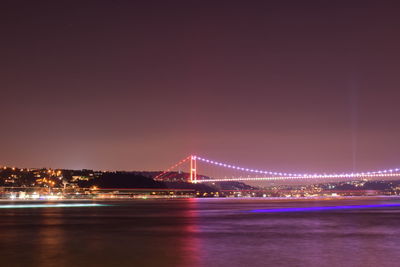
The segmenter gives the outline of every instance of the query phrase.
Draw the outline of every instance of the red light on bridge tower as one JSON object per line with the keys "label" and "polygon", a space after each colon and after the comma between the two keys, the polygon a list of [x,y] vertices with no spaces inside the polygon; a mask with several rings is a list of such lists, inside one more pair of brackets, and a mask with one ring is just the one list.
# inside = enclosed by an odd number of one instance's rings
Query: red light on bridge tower
{"label": "red light on bridge tower", "polygon": [[192,156],[194,155],[190,156],[190,182],[195,183],[197,183],[197,167],[196,156]]}

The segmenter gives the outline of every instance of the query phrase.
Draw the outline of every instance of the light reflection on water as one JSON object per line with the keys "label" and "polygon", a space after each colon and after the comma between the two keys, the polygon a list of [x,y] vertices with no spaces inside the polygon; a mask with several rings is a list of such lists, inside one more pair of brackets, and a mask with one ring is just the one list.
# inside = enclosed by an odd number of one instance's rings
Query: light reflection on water
{"label": "light reflection on water", "polygon": [[84,207],[85,207],[105,206],[104,204],[92,203],[72,203],[74,204],[66,203],[54,203],[50,204],[42,203],[39,203],[35,204],[0,204],[0,209],[7,209],[26,208],[65,208]]}
{"label": "light reflection on water", "polygon": [[329,210],[314,210],[313,212],[253,213],[247,211],[256,210],[285,209],[332,206],[377,205],[400,204],[399,200],[304,201],[278,202],[255,199],[249,200],[221,199],[187,199],[185,200],[138,200],[126,202],[116,202],[109,206],[77,207],[68,209],[51,207],[39,209],[4,209],[0,211],[0,260],[9,266],[265,266],[395,266],[400,260],[400,255],[397,248],[400,238],[400,208],[395,206],[370,207],[361,209]]}

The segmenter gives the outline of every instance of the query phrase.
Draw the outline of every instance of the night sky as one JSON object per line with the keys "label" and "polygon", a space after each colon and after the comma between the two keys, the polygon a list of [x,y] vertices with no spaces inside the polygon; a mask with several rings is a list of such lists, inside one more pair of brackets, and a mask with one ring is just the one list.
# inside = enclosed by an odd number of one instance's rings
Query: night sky
{"label": "night sky", "polygon": [[393,1],[206,1],[45,1],[2,1],[0,8],[0,87],[1,92],[0,165],[28,167],[79,168],[118,170],[160,170],[192,153],[209,158],[257,168],[287,171],[325,171],[372,170],[400,166],[400,5]]}

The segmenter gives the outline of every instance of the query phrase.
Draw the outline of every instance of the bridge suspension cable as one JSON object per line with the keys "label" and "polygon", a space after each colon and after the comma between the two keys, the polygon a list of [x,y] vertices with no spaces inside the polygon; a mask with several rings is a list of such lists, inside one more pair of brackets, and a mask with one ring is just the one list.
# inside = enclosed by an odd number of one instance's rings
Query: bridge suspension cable
{"label": "bridge suspension cable", "polygon": [[[273,171],[255,169],[243,167],[208,159],[198,156],[190,155],[154,177],[155,180],[161,180],[170,172],[186,162],[190,160],[188,175],[189,181],[193,183],[202,182],[212,182],[235,181],[240,181],[283,180],[311,179],[338,178],[355,178],[396,177],[400,177],[400,168],[363,172],[341,173],[313,173],[315,174],[305,173],[301,174],[297,173],[293,173]],[[198,176],[199,170],[197,160],[213,166],[220,167],[234,171],[238,171],[241,173],[247,173],[255,176],[224,178],[218,178],[214,176],[209,177],[202,175]],[[204,177],[201,179],[198,177]]]}
{"label": "bridge suspension cable", "polygon": [[[288,177],[280,176],[271,176],[269,177],[247,177],[225,178],[221,178],[203,179],[199,179],[196,181],[197,183],[206,182],[219,182],[240,181],[269,181],[286,180],[290,180],[295,181],[293,180],[307,179],[311,179],[332,178],[352,178],[348,176],[338,176],[332,177],[334,176],[327,177],[323,176],[302,176],[296,177],[292,176]],[[392,177],[400,177],[400,173],[393,173],[391,174],[376,174],[368,175],[357,177],[358,178],[374,178],[379,177],[383,178]]]}
{"label": "bridge suspension cable", "polygon": [[185,158],[180,161],[167,169],[156,176],[153,178],[156,180],[160,180],[164,175],[181,165],[193,157],[194,156],[189,156]]}
{"label": "bridge suspension cable", "polygon": [[316,173],[312,174],[308,173],[303,174],[283,172],[271,171],[261,170],[243,167],[237,166],[230,164],[216,161],[197,156],[195,156],[195,159],[199,160],[206,163],[221,167],[240,171],[255,174],[267,175],[289,179],[292,178],[329,178],[352,177],[358,178],[365,177],[376,177],[395,176],[399,175],[393,175],[400,172],[400,168],[392,169],[388,169],[375,171],[344,173],[339,173],[341,174],[335,173],[324,174]]}

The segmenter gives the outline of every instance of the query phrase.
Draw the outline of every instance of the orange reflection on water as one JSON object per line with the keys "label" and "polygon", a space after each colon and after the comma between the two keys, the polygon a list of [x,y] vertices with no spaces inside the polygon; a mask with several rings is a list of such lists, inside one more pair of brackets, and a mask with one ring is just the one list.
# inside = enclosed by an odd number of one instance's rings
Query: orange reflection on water
{"label": "orange reflection on water", "polygon": [[37,240],[35,244],[36,257],[32,257],[37,262],[36,266],[65,266],[66,264],[64,254],[66,249],[65,244],[65,233],[63,225],[63,216],[58,209],[42,209],[41,212],[42,219],[41,220],[41,224],[37,234]]}

